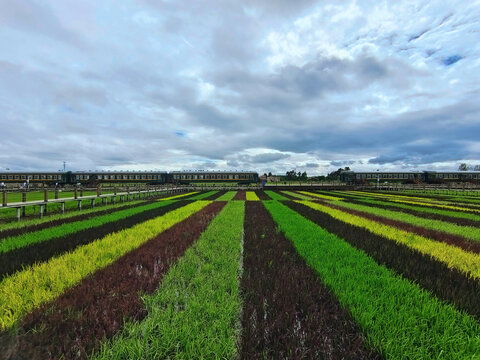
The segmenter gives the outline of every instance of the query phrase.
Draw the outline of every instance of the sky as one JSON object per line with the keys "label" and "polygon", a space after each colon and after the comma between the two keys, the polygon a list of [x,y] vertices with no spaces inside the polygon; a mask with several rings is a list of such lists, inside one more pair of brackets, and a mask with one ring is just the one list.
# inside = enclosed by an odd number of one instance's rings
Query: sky
{"label": "sky", "polygon": [[251,170],[281,174],[292,168],[316,176],[347,166],[354,170],[456,170],[461,162],[480,165],[480,1],[373,1],[247,0],[241,1],[81,0],[0,0],[0,170],[60,170],[66,160],[67,170]]}

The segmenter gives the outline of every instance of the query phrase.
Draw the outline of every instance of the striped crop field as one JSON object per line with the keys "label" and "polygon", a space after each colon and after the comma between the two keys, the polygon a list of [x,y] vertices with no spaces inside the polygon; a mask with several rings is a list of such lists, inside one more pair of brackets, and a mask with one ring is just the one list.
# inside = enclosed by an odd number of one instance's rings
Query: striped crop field
{"label": "striped crop field", "polygon": [[52,215],[0,227],[0,359],[352,359],[480,359],[480,205],[472,195],[338,191],[220,191],[212,190],[186,193],[145,201],[80,212],[72,215]]}

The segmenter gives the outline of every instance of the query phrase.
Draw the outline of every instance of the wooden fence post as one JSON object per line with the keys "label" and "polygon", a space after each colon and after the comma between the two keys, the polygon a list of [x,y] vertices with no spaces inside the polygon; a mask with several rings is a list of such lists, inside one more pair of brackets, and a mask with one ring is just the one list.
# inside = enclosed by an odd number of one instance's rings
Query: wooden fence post
{"label": "wooden fence post", "polygon": [[5,190],[3,190],[2,199],[2,206],[7,206],[7,191]]}
{"label": "wooden fence post", "polygon": [[44,189],[44,202],[48,202],[48,189]]}

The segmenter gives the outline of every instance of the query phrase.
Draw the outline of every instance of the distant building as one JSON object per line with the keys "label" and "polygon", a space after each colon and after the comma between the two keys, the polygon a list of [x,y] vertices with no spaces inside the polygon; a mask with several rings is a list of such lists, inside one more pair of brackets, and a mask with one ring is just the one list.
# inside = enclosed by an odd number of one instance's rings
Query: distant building
{"label": "distant building", "polygon": [[267,182],[278,182],[280,181],[280,177],[278,176],[268,176],[266,179]]}

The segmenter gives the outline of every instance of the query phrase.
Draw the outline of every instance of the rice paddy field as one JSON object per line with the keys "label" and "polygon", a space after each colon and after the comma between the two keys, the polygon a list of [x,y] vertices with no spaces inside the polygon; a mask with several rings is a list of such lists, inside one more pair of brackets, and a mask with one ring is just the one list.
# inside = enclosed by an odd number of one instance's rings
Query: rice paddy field
{"label": "rice paddy field", "polygon": [[0,359],[480,359],[480,198],[461,194],[390,193],[347,191],[215,191],[193,192],[146,201],[137,201],[0,225]]}

